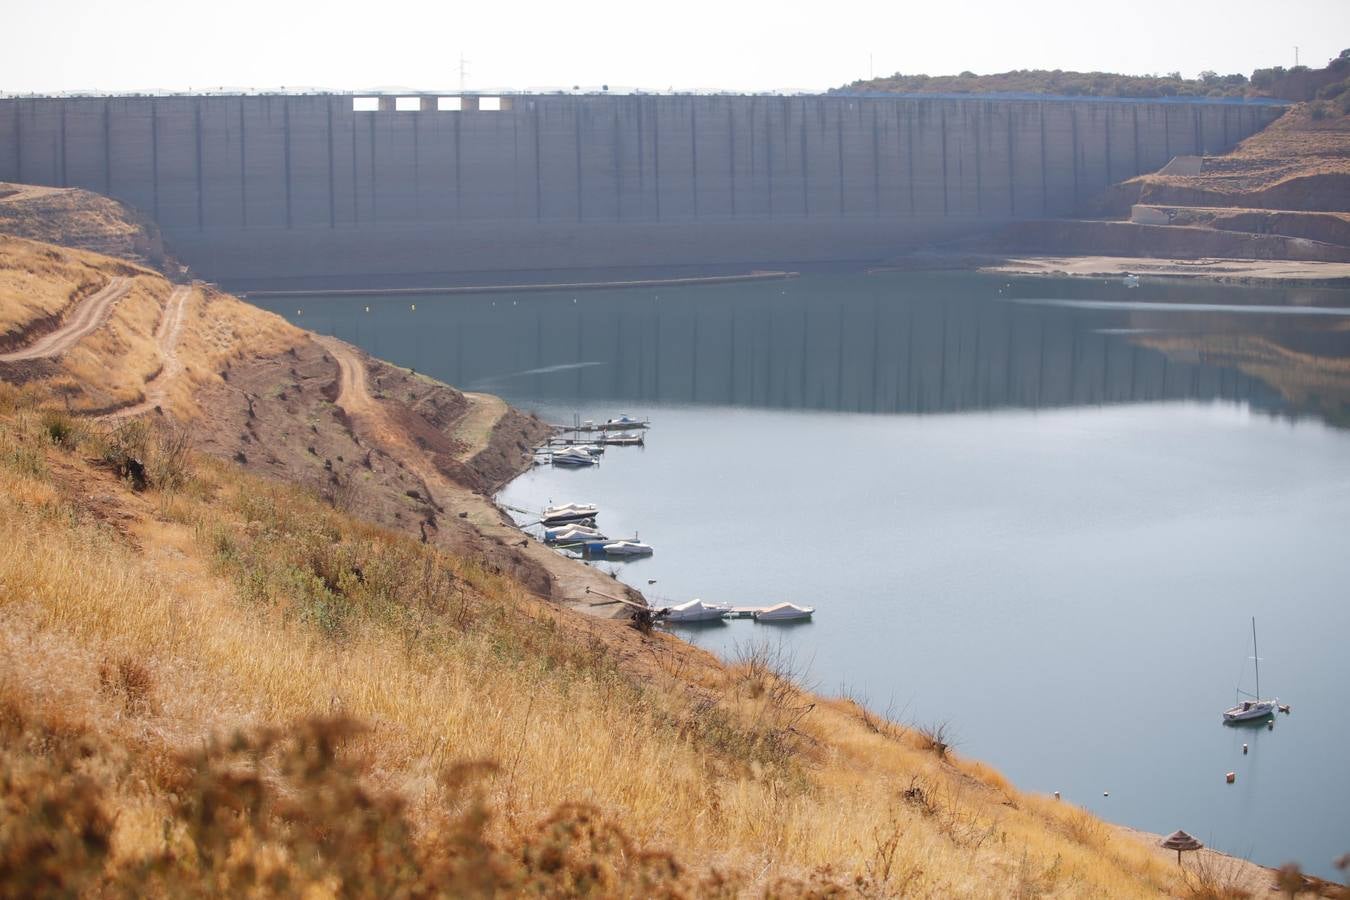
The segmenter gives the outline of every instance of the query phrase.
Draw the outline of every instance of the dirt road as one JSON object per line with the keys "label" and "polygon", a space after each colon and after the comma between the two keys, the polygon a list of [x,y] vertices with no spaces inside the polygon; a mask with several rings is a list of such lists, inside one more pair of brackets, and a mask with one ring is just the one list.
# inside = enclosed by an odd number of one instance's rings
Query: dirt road
{"label": "dirt road", "polygon": [[183,325],[186,302],[192,291],[192,287],[179,285],[175,287],[168,299],[156,330],[156,338],[163,363],[160,371],[146,386],[144,399],[139,403],[116,410],[103,418],[125,418],[140,415],[164,404],[167,399],[167,385],[184,370],[177,353],[177,348]]}
{"label": "dirt road", "polygon": [[46,334],[27,347],[0,355],[0,362],[18,362],[51,357],[67,351],[81,339],[96,329],[105,321],[113,306],[130,288],[131,282],[129,278],[119,276],[113,278],[100,290],[83,301],[62,326]]}
{"label": "dirt road", "polygon": [[[611,599],[625,596],[624,586],[606,574],[580,562],[562,556],[522,533],[489,499],[455,483],[441,473],[423,450],[413,444],[405,432],[394,425],[370,393],[366,369],[358,350],[332,337],[314,338],[337,359],[340,375],[337,404],[346,413],[364,442],[378,446],[423,482],[433,502],[449,515],[464,517],[482,536],[501,545],[513,547],[551,575],[553,600],[599,618],[627,618],[628,607]],[[475,445],[481,431],[481,448],[506,406],[498,398],[485,399],[482,394],[469,396],[474,405],[463,424],[474,433],[454,436]]]}
{"label": "dirt road", "polygon": [[470,411],[458,422],[456,435],[466,446],[456,455],[461,462],[467,462],[489,445],[492,432],[507,410],[507,404],[499,397],[489,394],[462,392],[463,397],[471,404]]}

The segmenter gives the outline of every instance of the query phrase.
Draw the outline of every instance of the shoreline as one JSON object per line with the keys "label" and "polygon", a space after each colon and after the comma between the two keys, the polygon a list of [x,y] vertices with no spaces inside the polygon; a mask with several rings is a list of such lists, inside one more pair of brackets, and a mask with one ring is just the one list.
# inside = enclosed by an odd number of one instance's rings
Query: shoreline
{"label": "shoreline", "polygon": [[796,279],[800,273],[793,271],[757,271],[748,273],[729,275],[690,276],[669,278],[579,282],[532,283],[500,285],[481,285],[459,286],[321,290],[317,289],[286,289],[241,291],[238,295],[247,298],[337,296],[410,296],[443,294],[460,295],[464,294],[542,292],[568,290],[599,290],[650,287],[669,287],[784,280]]}
{"label": "shoreline", "polygon": [[1021,254],[934,254],[909,255],[865,270],[867,274],[898,272],[972,271],[990,274],[1047,277],[1121,277],[1132,274],[1148,278],[1205,280],[1220,283],[1272,287],[1311,287],[1350,288],[1350,263],[1284,260],[1233,259],[1223,258],[1179,259],[1140,257]]}

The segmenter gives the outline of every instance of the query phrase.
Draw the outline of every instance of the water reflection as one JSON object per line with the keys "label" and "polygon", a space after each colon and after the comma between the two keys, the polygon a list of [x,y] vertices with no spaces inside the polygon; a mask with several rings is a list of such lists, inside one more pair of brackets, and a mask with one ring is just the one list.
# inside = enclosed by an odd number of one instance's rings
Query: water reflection
{"label": "water reflection", "polygon": [[[888,413],[931,413],[1016,407],[1037,408],[1176,400],[1231,400],[1270,410],[1313,410],[1340,424],[1350,421],[1350,325],[1345,292],[1268,290],[1211,285],[1149,284],[1138,289],[1087,279],[1009,281],[970,274],[805,277],[794,281],[671,289],[426,298],[419,304],[377,296],[323,299],[292,319],[464,388],[493,391],[517,402],[563,406],[601,400],[636,406],[649,402]],[[1316,304],[1316,313],[1289,314],[1293,302]]]}

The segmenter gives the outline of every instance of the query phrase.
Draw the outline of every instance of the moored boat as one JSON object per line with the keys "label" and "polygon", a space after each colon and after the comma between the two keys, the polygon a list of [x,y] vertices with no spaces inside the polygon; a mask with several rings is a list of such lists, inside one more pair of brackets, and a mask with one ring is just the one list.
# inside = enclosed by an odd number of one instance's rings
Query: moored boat
{"label": "moored boat", "polygon": [[605,541],[609,538],[596,528],[576,523],[572,523],[554,528],[546,528],[544,532],[544,541],[548,543],[583,543],[597,541]]}
{"label": "moored boat", "polygon": [[803,607],[784,602],[758,611],[753,614],[756,622],[782,622],[807,619],[814,613],[814,607]]}
{"label": "moored boat", "polygon": [[601,444],[613,446],[630,446],[643,445],[645,442],[645,435],[635,432],[617,432],[619,433],[607,434],[599,439]]}
{"label": "moored boat", "polygon": [[560,525],[588,520],[593,520],[599,515],[599,508],[594,504],[582,504],[568,503],[546,507],[543,511],[540,520],[546,526]]}
{"label": "moored boat", "polygon": [[586,467],[597,465],[599,459],[584,449],[576,447],[570,447],[565,449],[553,451],[550,455],[550,460],[554,466]]}
{"label": "moored boat", "polygon": [[588,544],[587,548],[593,553],[599,552],[607,557],[614,558],[648,556],[653,554],[654,548],[649,545],[637,540],[619,540],[621,541],[600,542]]}
{"label": "moored boat", "polygon": [[721,620],[731,608],[729,605],[707,603],[697,598],[688,602],[671,607],[662,611],[659,617],[664,621],[674,623],[704,622],[717,620]]}
{"label": "moored boat", "polygon": [[648,429],[651,424],[647,421],[639,420],[625,414],[608,420],[599,427],[604,430],[618,430],[622,431],[636,429]]}
{"label": "moored boat", "polygon": [[1223,720],[1225,724],[1232,724],[1262,720],[1273,718],[1274,714],[1279,706],[1278,699],[1264,699],[1260,697],[1259,663],[1260,659],[1257,649],[1257,644],[1255,620],[1253,616],[1252,620],[1253,660],[1255,668],[1256,695],[1247,694],[1248,699],[1241,699],[1241,695],[1246,693],[1238,689],[1238,699],[1234,706],[1224,711]]}

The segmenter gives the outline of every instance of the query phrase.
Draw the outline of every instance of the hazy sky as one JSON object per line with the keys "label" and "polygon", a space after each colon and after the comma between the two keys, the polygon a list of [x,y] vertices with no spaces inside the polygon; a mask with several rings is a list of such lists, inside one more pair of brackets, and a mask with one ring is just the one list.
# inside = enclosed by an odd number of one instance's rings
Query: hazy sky
{"label": "hazy sky", "polygon": [[759,2],[696,0],[670,3],[563,0],[504,2],[294,2],[290,0],[0,0],[0,31],[8,36],[0,60],[0,92],[309,87],[344,89],[395,87],[458,89],[461,52],[468,62],[468,90],[585,87],[721,90],[822,89],[874,73],[984,73],[1017,68],[1095,69],[1131,73],[1250,71],[1257,66],[1292,65],[1297,44],[1302,62],[1319,66],[1350,44],[1350,0],[1112,0],[978,0]]}

